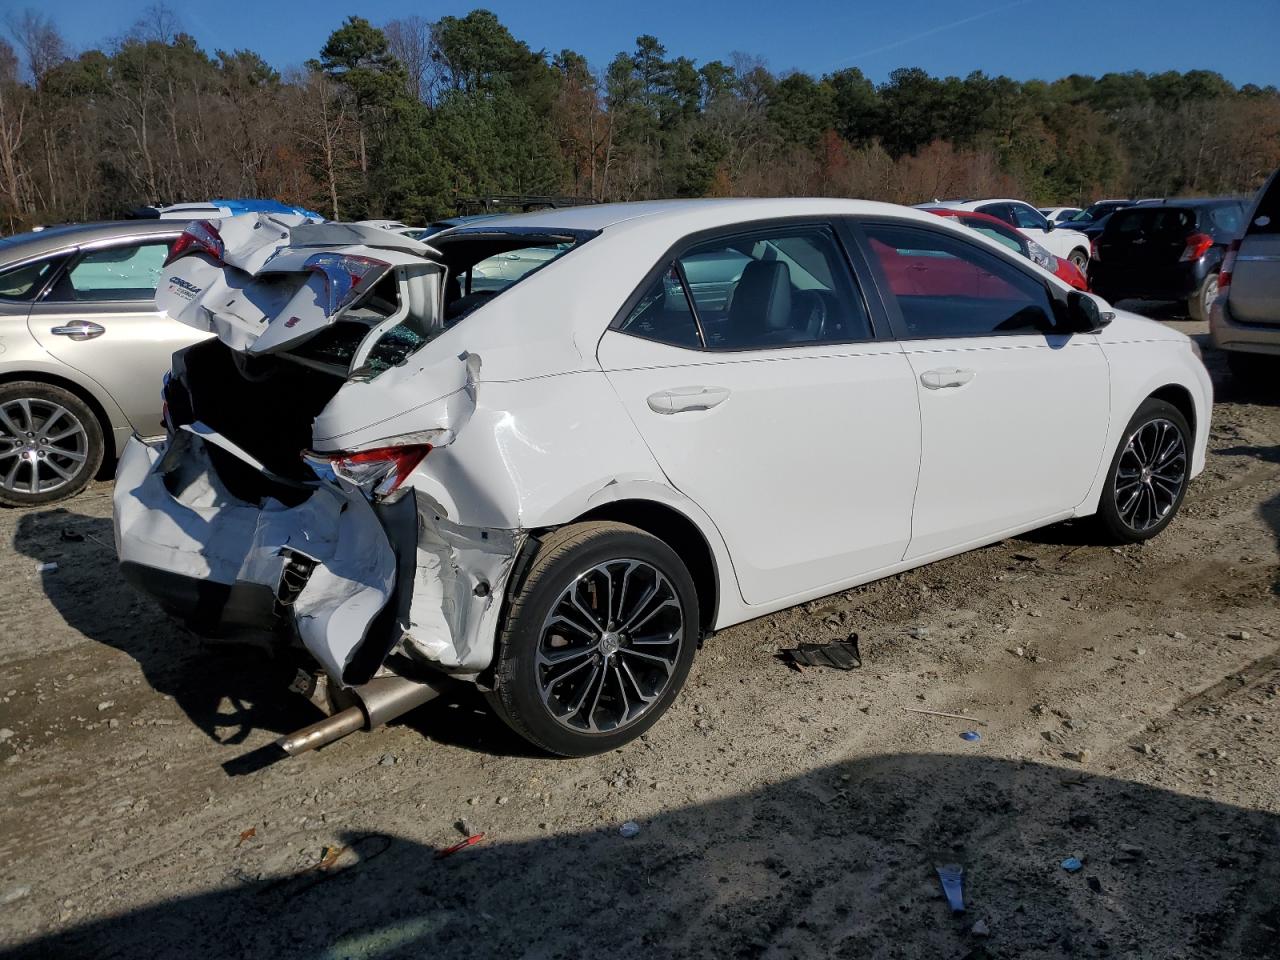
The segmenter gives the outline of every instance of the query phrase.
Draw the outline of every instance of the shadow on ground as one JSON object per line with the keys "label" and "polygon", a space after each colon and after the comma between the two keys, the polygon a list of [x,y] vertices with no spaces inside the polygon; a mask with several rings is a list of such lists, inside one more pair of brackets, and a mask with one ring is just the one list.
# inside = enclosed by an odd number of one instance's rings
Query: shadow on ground
{"label": "shadow on ground", "polygon": [[321,714],[302,699],[285,692],[295,673],[295,665],[269,655],[265,650],[241,644],[211,644],[195,637],[127,583],[118,571],[111,520],[80,515],[60,507],[22,515],[14,535],[14,550],[39,562],[57,561],[58,571],[42,575],[44,592],[67,624],[93,641],[121,650],[138,662],[148,684],[159,693],[170,695],[200,729],[220,743],[241,743],[257,728],[283,734],[315,721]]}
{"label": "shadow on ground", "polygon": [[[63,958],[308,956],[313,958],[678,956],[719,957],[1272,957],[1280,926],[1280,818],[1112,778],[979,757],[894,754],[830,767],[747,794],[668,811],[644,823],[638,838],[623,839],[614,828],[529,841],[481,843],[440,861],[433,850],[407,839],[378,833],[346,836],[347,849],[332,866],[282,878],[253,877],[253,850],[236,851],[238,883],[205,894],[172,900],[62,931],[19,947],[14,956]],[[953,915],[940,895],[935,864],[963,864],[967,912]],[[1072,854],[1084,859],[1084,869],[1068,874],[1059,863]],[[980,918],[991,930],[986,939],[970,932]],[[270,847],[274,838],[267,831],[252,842]]]}

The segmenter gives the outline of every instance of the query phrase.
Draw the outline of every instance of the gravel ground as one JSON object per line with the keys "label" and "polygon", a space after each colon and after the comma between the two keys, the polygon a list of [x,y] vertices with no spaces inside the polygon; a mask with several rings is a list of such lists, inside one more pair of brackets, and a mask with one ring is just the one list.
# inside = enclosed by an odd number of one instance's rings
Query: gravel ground
{"label": "gravel ground", "polygon": [[[281,690],[288,677],[257,651],[200,645],[125,585],[115,570],[105,483],[59,509],[0,512],[0,623],[0,951],[31,957],[585,957],[1276,957],[1280,935],[1280,637],[1280,404],[1231,385],[1218,356],[1208,356],[1219,389],[1207,472],[1191,487],[1181,518],[1151,544],[1120,549],[1093,546],[1066,524],[727,630],[709,640],[676,707],[643,739],[602,757],[564,761],[533,755],[471,696],[435,702],[395,724],[294,760],[262,766],[252,762],[277,735],[315,719],[308,704]],[[789,670],[774,655],[794,643],[843,637],[858,630],[866,665],[859,671]],[[965,913],[950,912],[934,871],[947,862],[964,866]],[[445,860],[434,856],[466,833],[485,839]],[[980,723],[929,716],[907,708],[966,714]]]}

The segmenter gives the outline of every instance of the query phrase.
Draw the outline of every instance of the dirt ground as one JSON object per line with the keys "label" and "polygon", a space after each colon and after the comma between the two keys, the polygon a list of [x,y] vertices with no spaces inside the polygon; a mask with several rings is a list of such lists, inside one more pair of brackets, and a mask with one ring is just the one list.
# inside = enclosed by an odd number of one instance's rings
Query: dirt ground
{"label": "dirt ground", "polygon": [[[676,707],[643,739],[603,757],[565,761],[533,755],[472,697],[435,702],[393,725],[284,763],[257,763],[274,737],[316,718],[308,704],[282,690],[287,677],[256,651],[201,646],[125,585],[115,569],[105,483],[59,509],[0,512],[0,953],[34,957],[736,957],[1277,957],[1280,947],[1280,398],[1239,389],[1209,354],[1219,393],[1207,472],[1192,485],[1181,518],[1151,544],[1121,549],[1092,546],[1068,524],[726,630],[708,642]],[[774,658],[780,648],[855,631],[862,635],[863,669],[793,671]],[[964,867],[965,913],[949,911],[934,869],[950,862]],[[445,860],[434,856],[468,832],[485,839]],[[910,708],[966,714],[980,723],[907,712]]]}

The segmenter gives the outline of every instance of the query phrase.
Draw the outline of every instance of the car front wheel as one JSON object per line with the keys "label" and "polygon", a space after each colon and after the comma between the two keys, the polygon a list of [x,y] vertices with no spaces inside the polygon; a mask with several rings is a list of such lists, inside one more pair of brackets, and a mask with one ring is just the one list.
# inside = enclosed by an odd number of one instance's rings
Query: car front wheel
{"label": "car front wheel", "polygon": [[504,720],[519,734],[549,752],[567,756],[583,756],[611,750],[639,736],[660,718],[676,697],[690,670],[699,638],[699,606],[692,578],[675,552],[661,540],[629,525],[607,522],[589,522],[562,527],[543,541],[522,583],[515,590],[499,640],[494,692],[488,697]]}
{"label": "car front wheel", "polygon": [[104,441],[101,426],[92,411],[79,397],[60,387],[38,382],[19,381],[0,385],[0,503],[13,506],[30,506],[47,504],[74,496],[92,479],[101,465],[104,453]]}
{"label": "car front wheel", "polygon": [[1125,429],[1110,465],[1097,516],[1105,538],[1110,542],[1133,543],[1154,537],[1171,522],[1182,502],[1190,477],[1192,433],[1183,414],[1170,403],[1149,397],[1139,408]]}

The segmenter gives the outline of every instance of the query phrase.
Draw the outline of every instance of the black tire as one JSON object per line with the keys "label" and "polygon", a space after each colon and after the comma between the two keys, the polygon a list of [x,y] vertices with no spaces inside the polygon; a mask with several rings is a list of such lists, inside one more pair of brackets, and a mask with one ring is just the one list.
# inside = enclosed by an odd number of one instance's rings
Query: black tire
{"label": "black tire", "polygon": [[1229,351],[1226,354],[1229,369],[1233,377],[1248,386],[1256,386],[1264,382],[1268,375],[1273,376],[1280,372],[1280,356],[1276,356]]}
{"label": "black tire", "polygon": [[[1153,538],[1166,527],[1177,513],[1188,487],[1194,436],[1183,414],[1170,403],[1149,397],[1140,406],[1125,428],[1109,466],[1095,521],[1101,538],[1107,543],[1134,543]],[[1146,436],[1153,433],[1149,425],[1166,424],[1177,430],[1181,444],[1181,475],[1175,495],[1159,479],[1139,480],[1136,486],[1148,488],[1137,492],[1144,500],[1135,508],[1128,497],[1133,494],[1132,475],[1135,465],[1143,458],[1130,450],[1130,444],[1147,427]],[[1167,466],[1161,465],[1160,470],[1166,478],[1172,475]],[[1150,504],[1153,508],[1149,514],[1142,504]],[[1159,440],[1156,446],[1163,448],[1165,440]],[[1151,445],[1139,442],[1138,449]],[[1136,509],[1137,516],[1127,513],[1131,509]]]}
{"label": "black tire", "polygon": [[[65,500],[79,493],[97,473],[103,461],[105,447],[102,426],[91,408],[76,395],[61,387],[35,381],[17,381],[0,385],[0,470],[0,504],[12,506],[38,506]],[[42,436],[42,428],[48,428],[50,432]]]}
{"label": "black tire", "polygon": [[1218,276],[1215,271],[1207,277],[1193,296],[1188,299],[1187,306],[1189,315],[1193,320],[1203,322],[1209,320],[1210,310],[1213,300],[1217,297],[1219,288],[1218,281]]}
{"label": "black tire", "polygon": [[1079,247],[1071,252],[1068,258],[1080,271],[1082,275],[1087,275],[1087,270],[1090,258],[1088,252]]}
{"label": "black tire", "polygon": [[[667,544],[637,528],[614,522],[585,522],[561,528],[545,539],[513,596],[498,640],[494,690],[488,697],[497,712],[516,733],[548,752],[565,756],[586,756],[611,750],[639,736],[656,722],[677,696],[689,672],[699,640],[699,609],[696,589],[685,565]],[[570,642],[546,625],[572,585],[575,591],[591,577],[606,577],[610,595],[606,620],[614,614],[613,585],[628,572],[618,570],[628,561],[636,561],[640,571],[655,570],[665,581],[654,578],[655,598],[671,592],[679,610],[680,626],[669,631],[680,640],[668,642],[661,651],[672,662],[660,689],[649,689],[654,700],[645,707],[639,683],[630,688],[640,712],[611,729],[595,718],[614,709],[626,717],[627,681],[623,679],[624,664],[639,664],[631,679],[656,675],[643,652],[619,649],[615,654],[604,649],[605,634],[598,623],[594,625],[600,637],[592,647],[584,629]],[[577,666],[582,657],[592,679],[585,682],[589,695],[597,676],[601,677],[595,702],[605,704],[598,710],[593,704],[584,719],[599,730],[570,728],[571,721],[584,721],[581,711],[570,712],[564,700],[575,700],[583,687],[539,660],[559,639],[566,652],[572,645],[583,651],[564,658],[564,664]],[[619,586],[618,611],[638,591],[623,578]],[[663,617],[674,618],[672,604],[660,602]],[[621,647],[631,647],[631,637],[610,631],[609,636],[622,636]],[[542,681],[549,678],[548,699],[544,701]],[[636,584],[642,597],[645,590],[638,574]],[[558,720],[555,707],[565,706]],[[595,598],[591,606],[599,613]]]}

